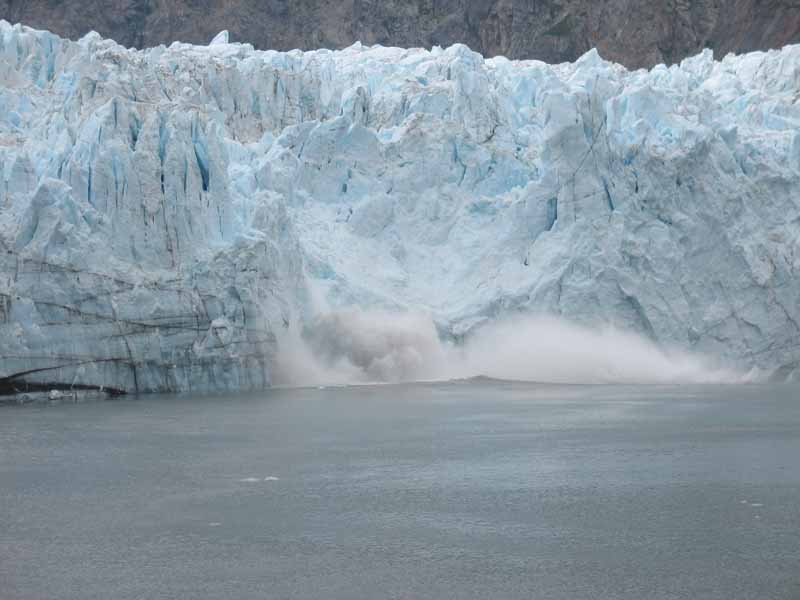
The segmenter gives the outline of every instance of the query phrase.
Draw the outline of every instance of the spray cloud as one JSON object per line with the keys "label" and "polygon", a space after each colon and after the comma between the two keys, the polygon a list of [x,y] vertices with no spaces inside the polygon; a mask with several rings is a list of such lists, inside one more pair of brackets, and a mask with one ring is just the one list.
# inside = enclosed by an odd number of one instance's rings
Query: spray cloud
{"label": "spray cloud", "polygon": [[352,308],[321,314],[300,333],[292,330],[279,341],[278,359],[274,374],[275,383],[281,385],[315,385],[444,380],[484,376],[503,379],[558,383],[720,383],[740,380],[733,371],[712,368],[703,358],[686,353],[667,351],[641,336],[610,327],[590,328],[552,317],[521,316],[502,320],[480,327],[459,344],[441,341],[431,317],[420,313],[399,313]]}

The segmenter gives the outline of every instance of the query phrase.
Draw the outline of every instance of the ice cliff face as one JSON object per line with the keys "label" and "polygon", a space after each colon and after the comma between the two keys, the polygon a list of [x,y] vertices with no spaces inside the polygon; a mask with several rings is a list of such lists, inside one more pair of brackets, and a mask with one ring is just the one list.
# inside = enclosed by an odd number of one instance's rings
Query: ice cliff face
{"label": "ice cliff face", "polygon": [[0,24],[0,203],[0,373],[7,387],[26,381],[48,384],[98,386],[124,391],[251,389],[268,385],[270,356],[275,349],[275,330],[287,323],[301,282],[302,261],[283,200],[268,190],[254,190],[236,177],[255,149],[233,139],[221,107],[211,98],[227,94],[222,63],[196,52],[133,54],[94,35],[72,44],[47,33],[10,27]]}
{"label": "ice cliff face", "polygon": [[355,46],[339,52],[258,52],[218,36],[208,48],[183,44],[132,52],[92,33],[77,43],[0,21],[0,385],[43,384],[98,386],[129,391],[249,389],[267,386],[281,331],[313,317],[316,310],[355,306],[428,312],[443,337],[459,340],[484,322],[518,312],[555,314],[581,323],[612,323],[663,343],[725,358],[743,367],[794,368],[800,353],[800,46],[714,61],[708,51],[673,67],[631,72],[590,52],[572,65],[485,59],[460,45],[431,51]]}

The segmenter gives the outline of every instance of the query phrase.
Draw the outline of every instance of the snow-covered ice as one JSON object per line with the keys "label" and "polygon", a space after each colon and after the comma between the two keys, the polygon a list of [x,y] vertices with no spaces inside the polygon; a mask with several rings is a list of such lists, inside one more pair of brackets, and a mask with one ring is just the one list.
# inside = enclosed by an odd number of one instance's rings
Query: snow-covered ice
{"label": "snow-covered ice", "polygon": [[0,381],[4,387],[24,381],[131,391],[254,390],[270,384],[285,335],[353,309],[423,316],[438,339],[458,345],[483,325],[523,314],[556,316],[585,326],[608,325],[638,334],[656,345],[710,356],[740,369],[796,371],[800,352],[800,45],[714,61],[709,50],[675,66],[630,72],[591,51],[571,65],[484,58],[461,45],[429,50],[355,46],[340,51],[274,52],[231,43],[224,31],[205,47],[177,43],[140,51],[126,49],[93,33],[74,43],[48,33],[0,21]]}

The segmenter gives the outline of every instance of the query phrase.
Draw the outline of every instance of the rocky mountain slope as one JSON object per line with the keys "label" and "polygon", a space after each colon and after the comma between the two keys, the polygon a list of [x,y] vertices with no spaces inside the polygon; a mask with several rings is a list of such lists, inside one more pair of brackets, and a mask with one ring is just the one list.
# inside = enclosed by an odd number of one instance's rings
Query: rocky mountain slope
{"label": "rocky mountain slope", "polygon": [[354,42],[408,47],[427,47],[464,43],[486,56],[502,55],[518,59],[538,59],[548,62],[573,61],[595,46],[604,58],[632,67],[652,66],[661,62],[672,64],[707,47],[720,59],[726,54],[773,48],[800,41],[800,2],[796,0],[607,0],[600,2],[581,0],[381,0],[137,0],[0,0],[0,18],[49,30],[75,40],[93,29],[125,46],[141,48],[178,41],[205,44],[221,29],[229,29],[235,41],[252,43],[256,48],[285,50],[347,47]]}
{"label": "rocky mountain slope", "polygon": [[[512,315],[545,313],[588,325],[611,324],[660,344],[717,357],[740,368],[795,369],[800,357],[800,46],[714,61],[709,51],[672,66],[630,72],[590,51],[573,64],[486,59],[462,45],[430,50],[355,46],[342,51],[260,52],[218,36],[210,46],[175,45],[134,52],[93,33],[77,42],[0,21],[0,393],[25,388],[99,388],[123,391],[254,389],[270,384],[283,333],[304,324],[346,346],[353,334],[320,318],[320,312],[358,308],[427,315],[445,340],[462,341],[484,325]],[[334,353],[371,366],[418,355],[419,344],[389,331],[384,352],[375,327],[364,337],[366,350],[337,347]]]}

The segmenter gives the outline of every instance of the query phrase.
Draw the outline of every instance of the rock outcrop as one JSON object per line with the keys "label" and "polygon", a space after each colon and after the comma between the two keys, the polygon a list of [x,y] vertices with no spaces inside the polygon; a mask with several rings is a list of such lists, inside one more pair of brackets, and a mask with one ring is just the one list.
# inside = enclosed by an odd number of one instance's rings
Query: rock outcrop
{"label": "rock outcrop", "polygon": [[674,0],[653,2],[649,0],[606,0],[600,3],[586,0],[417,0],[406,1],[332,0],[125,0],[0,0],[0,18],[52,31],[74,40],[93,30],[128,47],[142,48],[179,41],[205,45],[221,29],[229,29],[234,41],[253,44],[256,48],[284,50],[346,47],[355,42],[405,47],[428,47],[464,43],[487,57],[502,55],[514,59],[537,59],[552,63],[574,60],[593,47],[605,58],[633,68],[675,63],[708,47],[720,58],[727,54],[774,48],[800,41],[800,3],[796,0]]}

